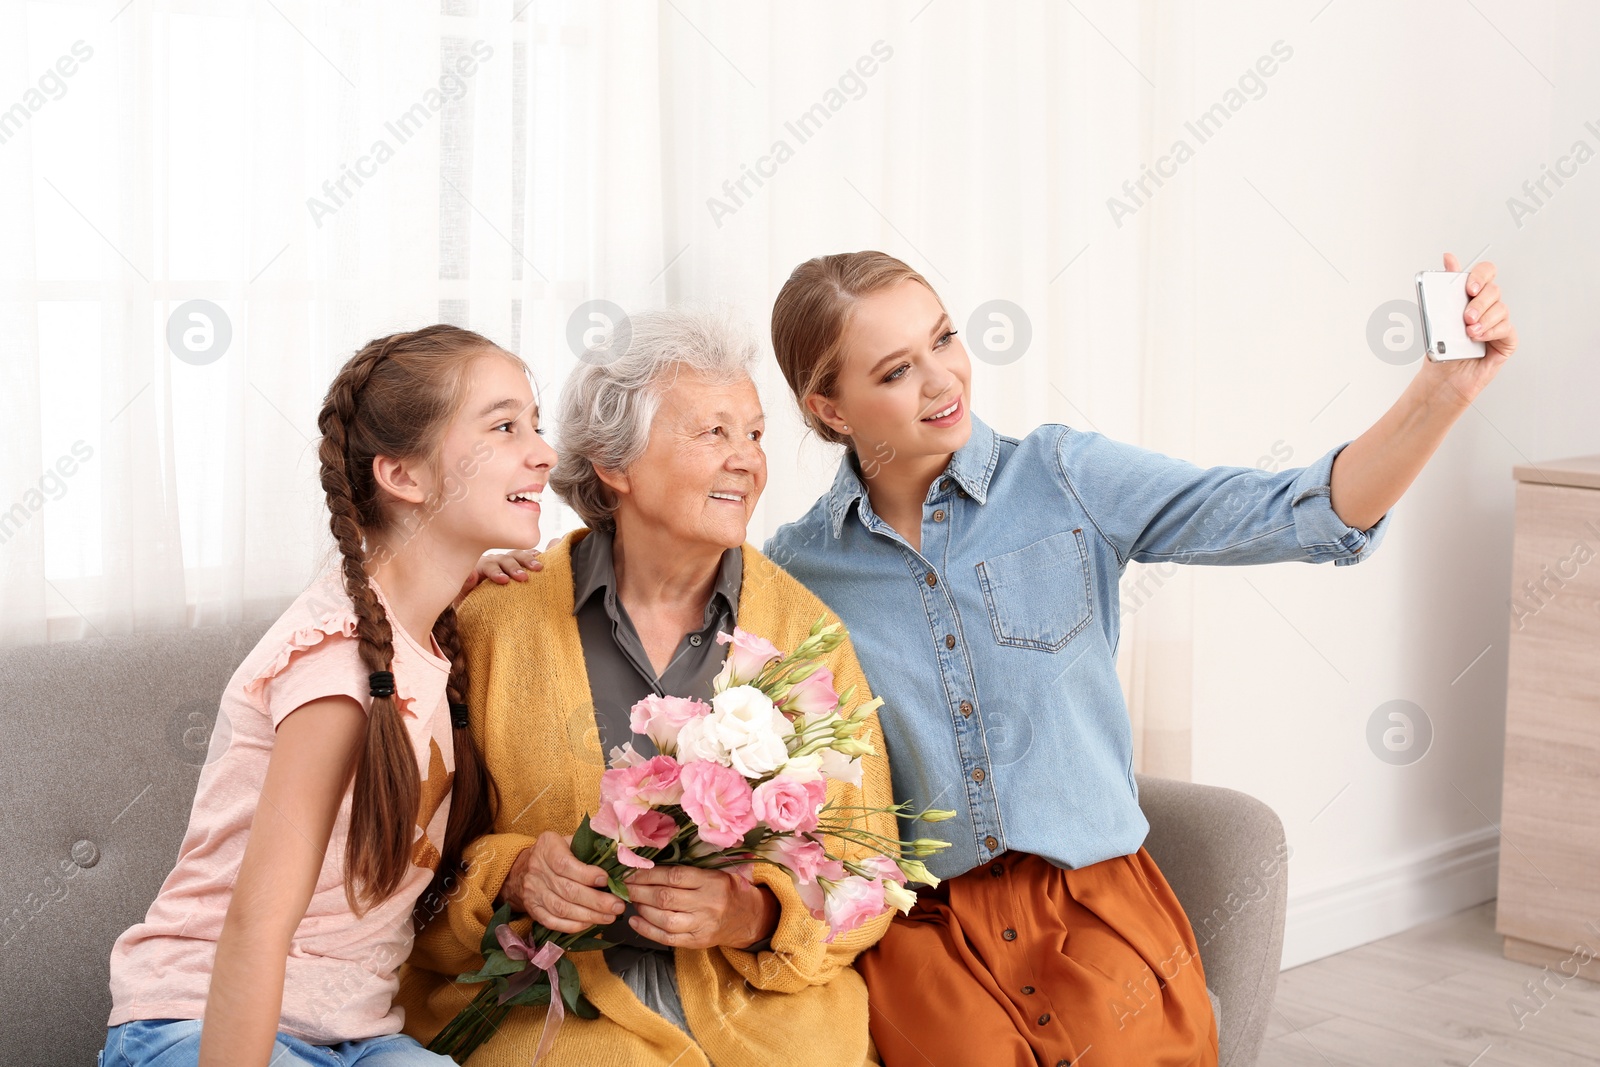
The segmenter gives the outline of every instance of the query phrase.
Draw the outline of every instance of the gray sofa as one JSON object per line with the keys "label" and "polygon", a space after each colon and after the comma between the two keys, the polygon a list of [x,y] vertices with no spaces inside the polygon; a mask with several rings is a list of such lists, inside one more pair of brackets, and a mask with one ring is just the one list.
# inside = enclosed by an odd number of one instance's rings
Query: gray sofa
{"label": "gray sofa", "polygon": [[[116,936],[142,917],[176,857],[222,688],[266,623],[0,651],[0,759],[5,779],[0,856],[0,1067],[47,1067],[94,1064],[109,1010],[108,955]],[[1279,819],[1264,804],[1234,791],[1160,779],[1140,778],[1141,803],[1153,828],[1146,845],[1169,879],[1198,933],[1208,985],[1220,999],[1221,1061],[1225,1067],[1246,1067],[1258,1058],[1272,1004],[1281,953],[1286,874],[1266,861],[1282,854],[1284,835]]]}

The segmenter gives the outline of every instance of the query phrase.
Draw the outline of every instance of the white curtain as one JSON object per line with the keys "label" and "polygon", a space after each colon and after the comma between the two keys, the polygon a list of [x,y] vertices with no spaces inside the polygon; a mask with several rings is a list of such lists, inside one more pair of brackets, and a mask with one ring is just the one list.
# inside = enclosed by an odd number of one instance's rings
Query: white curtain
{"label": "white curtain", "polygon": [[[590,300],[629,310],[666,302],[733,306],[764,341],[771,299],[795,263],[823,252],[880,247],[925,272],[966,334],[1029,345],[975,363],[976,410],[1004,433],[1056,420],[1182,455],[1192,451],[1190,194],[1177,182],[1120,219],[1107,206],[1188,113],[1192,4],[926,2],[770,4],[446,0],[407,5],[373,0],[122,0],[86,6],[13,1],[0,15],[0,187],[7,207],[0,245],[0,509],[0,643],[14,645],[271,616],[302,588],[328,554],[315,459],[315,415],[333,371],[367,338],[443,319],[482,331],[527,359],[549,401],[576,358],[569,337],[593,323]],[[1128,614],[1121,660],[1145,769],[1187,776],[1189,638],[1186,578],[1170,574]],[[805,435],[770,358],[759,377],[770,418],[771,481],[750,537],[757,542],[807,506],[829,482],[836,455]],[[996,299],[1021,309],[998,319],[974,313]],[[547,535],[572,525],[571,515],[550,507]]]}

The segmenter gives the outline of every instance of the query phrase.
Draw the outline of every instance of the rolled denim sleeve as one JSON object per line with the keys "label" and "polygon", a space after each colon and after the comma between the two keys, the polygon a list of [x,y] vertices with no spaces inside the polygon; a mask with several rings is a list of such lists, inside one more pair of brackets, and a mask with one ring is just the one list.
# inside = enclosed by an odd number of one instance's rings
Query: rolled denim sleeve
{"label": "rolled denim sleeve", "polygon": [[1334,511],[1331,504],[1331,472],[1336,456],[1351,442],[1346,442],[1331,450],[1315,463],[1300,470],[1293,484],[1293,509],[1296,535],[1314,562],[1333,561],[1336,566],[1356,564],[1376,551],[1385,534],[1393,511],[1387,512],[1366,532],[1349,526]]}
{"label": "rolled denim sleeve", "polygon": [[1206,468],[1095,433],[1066,429],[1057,442],[1058,471],[1068,490],[1122,562],[1171,562],[1206,565],[1243,565],[1295,561],[1350,565],[1370,555],[1382,540],[1390,517],[1386,515],[1368,531],[1358,530],[1344,523],[1332,509],[1330,482],[1334,460],[1348,442],[1335,447],[1310,466],[1274,472],[1252,467],[1221,466]]}

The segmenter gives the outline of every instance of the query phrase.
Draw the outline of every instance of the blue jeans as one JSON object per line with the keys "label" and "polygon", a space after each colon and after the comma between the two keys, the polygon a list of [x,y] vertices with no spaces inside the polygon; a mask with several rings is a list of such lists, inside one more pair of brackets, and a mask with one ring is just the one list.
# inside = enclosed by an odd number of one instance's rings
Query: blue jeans
{"label": "blue jeans", "polygon": [[[269,1067],[346,1067],[357,1064],[370,1067],[455,1067],[452,1059],[426,1050],[410,1036],[397,1034],[325,1045],[314,1045],[280,1032],[274,1045]],[[198,1020],[134,1020],[108,1029],[107,1042],[97,1061],[99,1067],[193,1067],[198,1061],[202,1023]]]}

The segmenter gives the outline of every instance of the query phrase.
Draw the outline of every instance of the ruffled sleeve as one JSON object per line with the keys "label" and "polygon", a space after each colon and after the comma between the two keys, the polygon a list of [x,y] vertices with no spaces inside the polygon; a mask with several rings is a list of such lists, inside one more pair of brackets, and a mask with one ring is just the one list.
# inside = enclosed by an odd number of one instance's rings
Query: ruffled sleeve
{"label": "ruffled sleeve", "polygon": [[269,718],[275,730],[289,713],[310,702],[334,696],[349,696],[366,708],[369,692],[355,637],[357,620],[353,612],[333,613],[318,622],[294,629],[272,645],[272,650],[243,683],[242,694]]}

